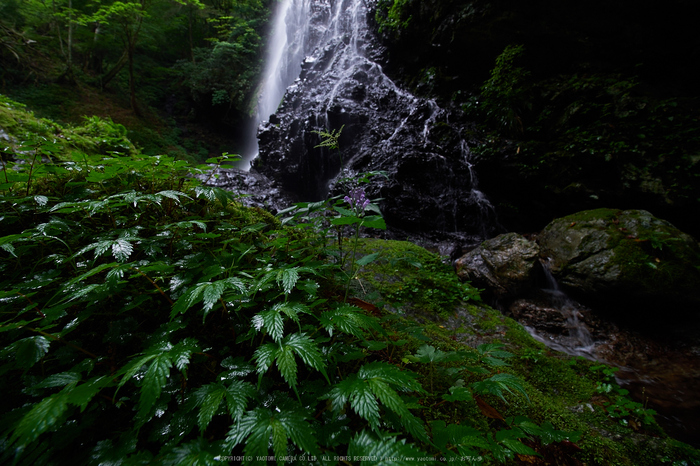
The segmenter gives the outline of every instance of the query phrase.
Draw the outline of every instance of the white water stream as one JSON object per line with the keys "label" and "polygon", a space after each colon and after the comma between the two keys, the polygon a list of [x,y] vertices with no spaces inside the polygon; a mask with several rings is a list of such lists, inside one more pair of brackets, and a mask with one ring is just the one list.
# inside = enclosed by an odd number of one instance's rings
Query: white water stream
{"label": "white water stream", "polygon": [[581,356],[593,360],[598,359],[594,352],[596,345],[587,326],[581,320],[580,305],[563,292],[551,272],[547,264],[542,264],[545,276],[545,286],[543,290],[550,298],[549,303],[552,307],[560,312],[565,319],[565,324],[568,334],[555,337],[545,335],[530,327],[525,326],[526,330],[537,340],[551,348],[575,356]]}
{"label": "white water stream", "polygon": [[263,77],[259,87],[258,100],[254,122],[249,131],[249,140],[244,151],[241,168],[247,171],[250,167],[250,162],[258,155],[257,129],[261,123],[268,120],[270,116],[275,113],[284,96],[287,89],[299,77],[302,62],[310,47],[314,46],[307,32],[312,0],[282,0],[278,5],[273,17],[271,33],[267,47]]}

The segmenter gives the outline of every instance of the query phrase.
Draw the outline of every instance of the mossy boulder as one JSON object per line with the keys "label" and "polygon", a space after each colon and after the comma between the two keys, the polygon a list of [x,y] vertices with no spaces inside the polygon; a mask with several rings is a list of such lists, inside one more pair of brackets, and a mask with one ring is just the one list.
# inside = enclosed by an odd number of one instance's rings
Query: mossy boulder
{"label": "mossy boulder", "polygon": [[687,310],[697,309],[700,304],[700,247],[695,239],[674,227],[671,223],[657,218],[647,211],[635,210],[596,209],[578,213],[554,220],[538,235],[541,256],[548,261],[552,272],[562,287],[586,301],[597,301],[627,309],[641,310],[662,305],[665,311],[674,309]]}
{"label": "mossy boulder", "polygon": [[533,286],[537,270],[539,266],[539,248],[537,244],[516,233],[511,232],[496,237],[483,242],[480,246],[461,257],[455,263],[457,273],[461,280],[470,282],[475,286],[486,289],[488,293],[498,298],[514,297]]}

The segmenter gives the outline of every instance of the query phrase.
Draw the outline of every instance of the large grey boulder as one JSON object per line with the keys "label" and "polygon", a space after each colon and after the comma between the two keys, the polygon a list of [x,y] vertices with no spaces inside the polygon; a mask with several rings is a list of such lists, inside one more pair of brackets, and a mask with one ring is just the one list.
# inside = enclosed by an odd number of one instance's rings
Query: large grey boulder
{"label": "large grey boulder", "polygon": [[532,287],[535,280],[537,267],[539,267],[539,248],[537,244],[515,233],[507,233],[485,241],[478,247],[456,260],[455,267],[461,280],[470,281],[473,285],[486,290],[496,298],[506,298],[516,296]]}
{"label": "large grey boulder", "polygon": [[547,261],[552,273],[562,287],[584,299],[640,306],[650,305],[657,306],[661,303],[684,306],[686,310],[700,304],[700,247],[694,238],[682,232],[666,221],[657,218],[647,211],[637,210],[596,209],[582,212],[554,220],[537,237],[543,259]]}

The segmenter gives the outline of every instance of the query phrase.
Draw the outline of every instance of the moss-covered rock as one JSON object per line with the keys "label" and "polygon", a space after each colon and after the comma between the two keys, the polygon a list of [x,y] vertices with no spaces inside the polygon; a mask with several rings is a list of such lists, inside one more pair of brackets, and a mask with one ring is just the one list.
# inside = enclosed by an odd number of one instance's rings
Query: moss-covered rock
{"label": "moss-covered rock", "polygon": [[642,309],[665,303],[664,309],[670,310],[690,305],[696,308],[700,300],[700,248],[695,240],[666,221],[655,217],[647,211],[633,210],[597,209],[578,213],[552,221],[538,237],[542,256],[549,260],[552,272],[563,287],[588,301],[603,301],[628,308]]}
{"label": "moss-covered rock", "polygon": [[480,246],[461,257],[455,263],[458,276],[463,280],[472,282],[475,286],[486,289],[497,298],[512,296],[516,296],[533,285],[539,264],[539,248],[537,244],[516,233],[507,233],[483,242]]}

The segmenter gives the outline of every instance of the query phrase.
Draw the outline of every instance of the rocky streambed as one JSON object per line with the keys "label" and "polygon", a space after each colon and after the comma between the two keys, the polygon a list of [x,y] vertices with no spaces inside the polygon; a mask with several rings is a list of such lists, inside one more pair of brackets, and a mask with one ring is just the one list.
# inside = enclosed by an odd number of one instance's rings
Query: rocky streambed
{"label": "rocky streambed", "polygon": [[700,445],[700,306],[700,248],[693,238],[646,211],[623,211],[611,209],[598,209],[579,213],[553,221],[541,232],[530,239],[514,233],[503,234],[485,242],[454,262],[460,277],[485,290],[492,303],[524,325],[534,337],[553,349],[607,363],[618,368],[616,379],[636,400],[659,413],[662,425],[674,436],[696,446]]}

